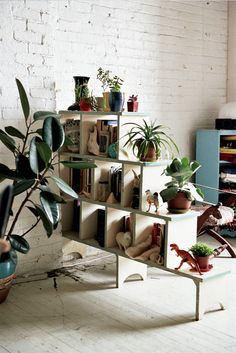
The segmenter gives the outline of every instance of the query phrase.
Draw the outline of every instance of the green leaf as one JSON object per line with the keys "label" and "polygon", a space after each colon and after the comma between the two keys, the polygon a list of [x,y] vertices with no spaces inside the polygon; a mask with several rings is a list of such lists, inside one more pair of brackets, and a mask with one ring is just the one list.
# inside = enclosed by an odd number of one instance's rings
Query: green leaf
{"label": "green leaf", "polygon": [[47,216],[51,223],[52,222],[54,226],[57,226],[58,223],[60,218],[60,214],[59,207],[53,196],[50,193],[42,191],[40,194],[40,198],[41,204]]}
{"label": "green leaf", "polygon": [[34,213],[33,214],[37,219],[39,216],[39,215],[36,208],[34,208],[30,206],[25,206],[32,212],[30,213]]}
{"label": "green leaf", "polygon": [[30,145],[30,155],[29,153],[30,166],[33,172],[37,174],[41,172],[44,168],[45,170],[45,164],[40,155],[37,149],[37,143],[42,142],[42,141],[39,137],[35,136],[37,137],[32,138]]}
{"label": "green leaf", "polygon": [[81,161],[60,161],[60,163],[61,163],[66,167],[76,169],[83,169],[94,168],[98,167],[93,163],[91,162]]}
{"label": "green leaf", "polygon": [[14,196],[18,195],[32,187],[34,185],[35,181],[36,180],[33,179],[29,180],[23,180],[18,182],[14,184],[13,190],[13,194]]}
{"label": "green leaf", "polygon": [[26,254],[30,249],[29,243],[28,243],[26,239],[21,236],[14,234],[12,234],[8,236],[8,238],[11,244],[12,248],[19,252]]}
{"label": "green leaf", "polygon": [[44,227],[46,231],[48,237],[50,237],[52,235],[53,229],[53,225],[48,218],[47,215],[44,210],[40,205],[35,204],[35,207],[38,213],[38,214],[42,221]]}
{"label": "green leaf", "polygon": [[61,190],[72,197],[76,199],[78,199],[78,196],[76,192],[75,194],[75,191],[66,183],[61,179],[59,177],[55,176],[51,176],[50,178],[54,181],[59,188]]}
{"label": "green leaf", "polygon": [[43,120],[49,117],[50,117],[60,118],[60,115],[56,113],[48,111],[38,111],[34,113],[33,117],[34,121],[41,120]]}
{"label": "green leaf", "polygon": [[22,179],[15,171],[11,170],[6,166],[5,165],[0,163],[0,179],[1,181],[5,179],[16,180],[20,180]]}
{"label": "green leaf", "polygon": [[163,189],[160,193],[161,196],[164,202],[166,202],[174,198],[175,198],[176,195],[178,191],[178,187],[174,186],[170,187],[166,188],[168,189]]}
{"label": "green leaf", "polygon": [[64,130],[58,119],[57,119],[53,117],[48,117],[44,120],[43,127],[42,136],[43,140],[47,143],[52,150],[54,152],[58,150],[64,144],[65,136]]}
{"label": "green leaf", "polygon": [[30,163],[29,158],[24,155],[20,153],[20,154],[17,155],[15,159],[16,166],[16,170],[20,177],[24,179],[35,179],[36,177],[36,175],[32,170],[30,166]]}
{"label": "green leaf", "polygon": [[5,146],[11,151],[14,153],[16,149],[16,145],[14,139],[13,139],[9,136],[1,129],[0,130],[0,139]]}
{"label": "green leaf", "polygon": [[22,134],[19,130],[12,126],[7,126],[6,128],[5,126],[5,131],[11,136],[17,137],[23,140],[25,139],[25,135]]}
{"label": "green leaf", "polygon": [[49,193],[51,197],[53,197],[54,200],[58,203],[66,203],[66,201],[59,195],[51,191],[51,189],[47,186],[42,186],[42,184],[39,188],[46,193]]}
{"label": "green leaf", "polygon": [[52,156],[52,152],[50,148],[47,143],[43,142],[38,142],[40,143],[36,143],[37,150],[41,158],[44,162],[46,166],[48,165],[49,161],[50,161]]}
{"label": "green leaf", "polygon": [[21,104],[25,119],[25,121],[27,121],[29,117],[30,109],[28,99],[24,88],[21,82],[17,79],[16,78],[16,82],[18,89],[18,91],[20,96]]}

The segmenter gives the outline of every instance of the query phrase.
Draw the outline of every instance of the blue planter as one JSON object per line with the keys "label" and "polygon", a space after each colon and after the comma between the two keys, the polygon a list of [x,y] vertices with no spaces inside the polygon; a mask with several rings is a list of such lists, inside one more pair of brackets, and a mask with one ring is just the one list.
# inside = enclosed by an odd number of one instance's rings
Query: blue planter
{"label": "blue planter", "polygon": [[10,252],[6,254],[2,254],[0,260],[0,279],[10,276],[15,273],[17,262],[17,255],[15,250],[11,250]]}
{"label": "blue planter", "polygon": [[122,110],[124,103],[124,93],[118,92],[110,92],[109,96],[109,100],[110,110],[113,112],[118,112],[122,111]]}

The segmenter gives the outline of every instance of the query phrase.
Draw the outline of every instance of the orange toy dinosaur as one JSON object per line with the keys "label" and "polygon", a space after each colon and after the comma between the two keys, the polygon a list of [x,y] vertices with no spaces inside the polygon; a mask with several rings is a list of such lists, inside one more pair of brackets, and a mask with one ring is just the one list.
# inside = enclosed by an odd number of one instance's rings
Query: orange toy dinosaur
{"label": "orange toy dinosaur", "polygon": [[191,266],[191,268],[198,271],[201,276],[202,274],[199,265],[195,259],[193,257],[188,251],[179,249],[178,245],[174,243],[172,244],[171,245],[170,243],[171,251],[175,250],[178,257],[179,255],[182,259],[179,266],[176,268],[175,269],[175,270],[179,270],[180,269],[184,262],[188,262],[186,263]]}

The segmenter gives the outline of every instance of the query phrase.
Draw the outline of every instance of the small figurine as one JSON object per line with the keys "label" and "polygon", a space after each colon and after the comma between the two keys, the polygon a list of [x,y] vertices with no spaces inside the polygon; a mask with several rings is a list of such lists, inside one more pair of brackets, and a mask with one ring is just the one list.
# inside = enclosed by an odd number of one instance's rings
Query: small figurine
{"label": "small figurine", "polygon": [[97,128],[95,124],[94,129],[94,130],[89,132],[89,138],[87,146],[88,150],[89,153],[95,155],[99,155],[99,146],[97,142]]}
{"label": "small figurine", "polygon": [[175,270],[179,270],[185,262],[194,270],[197,270],[201,276],[202,274],[202,273],[198,263],[194,258],[188,251],[179,249],[178,245],[174,243],[172,244],[170,244],[171,250],[172,251],[174,250],[176,253],[178,257],[179,255],[182,259],[179,266],[176,268],[175,269]]}
{"label": "small figurine", "polygon": [[149,189],[145,191],[147,197],[146,200],[148,204],[149,205],[147,211],[145,212],[149,212],[152,204],[154,204],[155,208],[156,208],[155,211],[156,213],[159,207],[158,193],[156,192],[153,193],[153,195]]}

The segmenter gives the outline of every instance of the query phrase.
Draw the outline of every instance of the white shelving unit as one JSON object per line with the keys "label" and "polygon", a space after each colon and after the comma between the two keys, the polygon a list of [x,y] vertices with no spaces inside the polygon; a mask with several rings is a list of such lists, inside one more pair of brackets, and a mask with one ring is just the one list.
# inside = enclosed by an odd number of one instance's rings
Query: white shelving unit
{"label": "white shelving unit", "polygon": [[[203,308],[200,298],[200,291],[203,281],[202,277],[189,271],[188,267],[182,271],[176,271],[175,267],[179,266],[180,260],[170,249],[170,243],[177,243],[181,249],[187,249],[197,241],[197,220],[198,212],[190,211],[184,214],[170,214],[163,204],[156,214],[154,208],[147,212],[147,207],[145,190],[149,189],[153,192],[160,192],[169,179],[162,174],[169,161],[163,160],[155,162],[141,162],[135,159],[129,149],[124,152],[123,146],[126,140],[122,138],[128,130],[129,126],[123,124],[130,122],[141,122],[144,118],[147,122],[149,118],[144,114],[136,113],[113,113],[60,111],[63,121],[74,120],[80,120],[80,142],[79,153],[64,151],[60,157],[64,159],[79,158],[86,160],[92,160],[98,167],[91,170],[91,194],[90,198],[79,196],[80,204],[78,214],[74,210],[74,201],[71,200],[62,206],[62,230],[63,236],[81,243],[115,254],[117,258],[117,278],[116,282],[117,288],[129,275],[138,273],[145,280],[147,265],[155,267],[192,279],[196,285],[196,317],[197,321],[203,314]],[[144,261],[130,259],[125,252],[119,249],[115,238],[117,233],[122,230],[124,216],[129,216],[132,220],[132,245],[136,245],[144,236],[150,234],[154,223],[165,223],[163,250],[164,261],[163,265],[150,261]],[[87,144],[89,137],[89,132],[99,120],[117,120],[117,159],[101,156],[95,156],[88,153]],[[120,185],[121,193],[120,202],[116,203],[102,202],[98,200],[98,184],[103,171],[108,172],[113,164],[121,166],[121,176]],[[104,247],[100,246],[96,240],[97,228],[97,212],[99,208],[105,211],[104,230]],[[139,208],[135,209],[131,208],[134,173],[133,169],[140,177]],[[60,176],[70,184],[71,180],[70,169],[61,167]],[[80,226],[79,232],[72,229],[75,220]],[[206,278],[211,278],[212,274],[208,274]],[[217,278],[221,278],[221,275],[217,274]]]}

